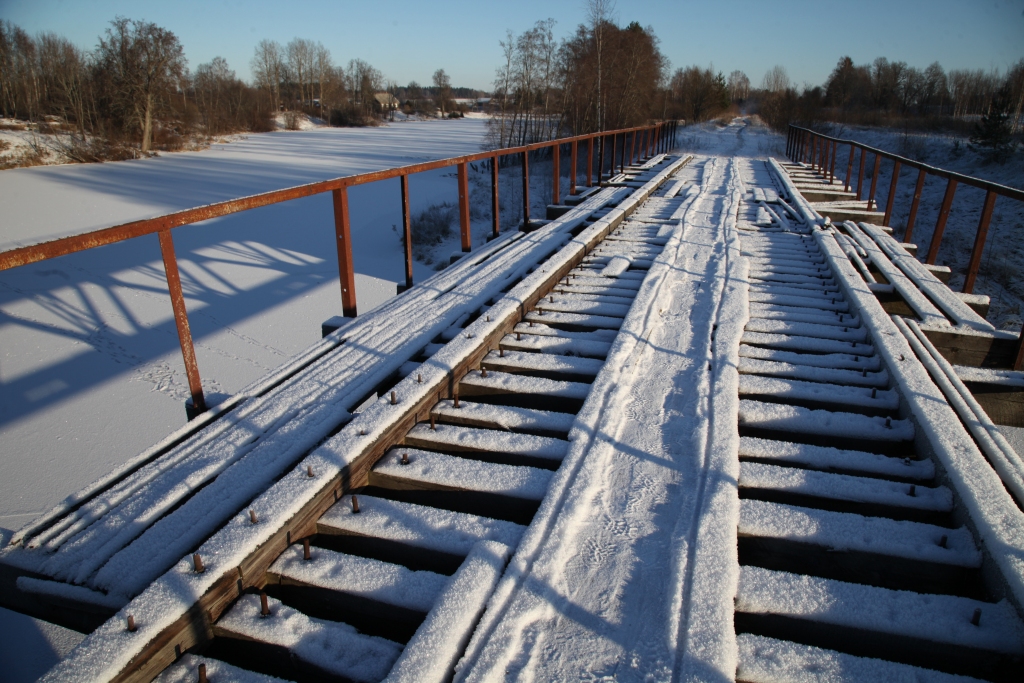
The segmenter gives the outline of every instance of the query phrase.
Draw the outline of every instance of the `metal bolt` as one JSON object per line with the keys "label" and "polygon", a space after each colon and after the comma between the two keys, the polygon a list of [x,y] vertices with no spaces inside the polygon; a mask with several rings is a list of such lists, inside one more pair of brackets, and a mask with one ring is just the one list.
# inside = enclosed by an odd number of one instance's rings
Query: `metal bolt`
{"label": "metal bolt", "polygon": [[516,334],[516,339],[517,341],[521,341],[521,333],[517,331]]}
{"label": "metal bolt", "polygon": [[454,407],[457,410],[460,406],[459,397],[457,393],[455,393],[453,397]]}
{"label": "metal bolt", "polygon": [[250,509],[249,512],[249,517],[250,521],[253,525],[258,523],[258,519],[254,509]]}
{"label": "metal bolt", "polygon": [[417,376],[417,383],[422,383],[422,376],[423,375],[419,374]]}
{"label": "metal bolt", "polygon": [[912,484],[909,489],[909,496],[914,497],[916,497],[916,486]]}
{"label": "metal bolt", "polygon": [[311,465],[307,465],[307,475],[309,478],[313,478],[314,474],[313,469]]}
{"label": "metal bolt", "polygon": [[208,683],[207,672],[207,668],[205,663],[201,663],[198,667],[198,683]]}
{"label": "metal bolt", "polygon": [[499,348],[499,357],[504,357],[504,350],[503,348]]}
{"label": "metal bolt", "polygon": [[979,626],[980,624],[981,612],[981,608],[976,608],[972,616],[971,621],[972,625]]}
{"label": "metal bolt", "polygon": [[487,371],[486,367],[482,367],[481,370],[481,376],[485,378],[487,377]]}
{"label": "metal bolt", "polygon": [[260,594],[261,611],[260,613],[262,617],[266,617],[270,615],[268,600],[267,596],[265,591],[261,591]]}
{"label": "metal bolt", "polygon": [[867,373],[867,369],[865,368],[863,369],[862,370],[862,377],[866,377]]}
{"label": "metal bolt", "polygon": [[948,539],[947,535],[942,535],[938,544],[940,548],[947,548],[947,545]]}
{"label": "metal bolt", "polygon": [[311,555],[310,542],[308,538],[304,538],[303,541],[303,559],[307,561],[311,560]]}
{"label": "metal bolt", "polygon": [[396,393],[395,391],[392,391],[390,397],[390,403],[393,405],[397,404],[397,400]]}
{"label": "metal bolt", "polygon": [[409,463],[409,459],[408,454],[407,452],[403,452],[401,456],[401,464],[404,465],[408,465]]}
{"label": "metal bolt", "polygon": [[205,570],[201,557],[199,553],[194,553],[192,557],[194,566],[194,571],[197,573],[203,573]]}
{"label": "metal bolt", "polygon": [[887,428],[891,428],[891,417],[886,417],[885,425]]}
{"label": "metal bolt", "polygon": [[490,316],[488,315],[485,320],[486,322],[490,322]]}
{"label": "metal bolt", "polygon": [[127,617],[127,630],[130,632],[135,632],[137,628],[135,622],[134,616],[130,614]]}
{"label": "metal bolt", "polygon": [[357,515],[360,511],[359,503],[356,495],[352,495],[351,501],[352,503],[352,512]]}
{"label": "metal bolt", "polygon": [[553,295],[549,295],[549,301],[550,303],[554,303],[554,300]]}
{"label": "metal bolt", "polygon": [[872,388],[871,398],[873,399],[876,398],[877,390],[876,388]]}

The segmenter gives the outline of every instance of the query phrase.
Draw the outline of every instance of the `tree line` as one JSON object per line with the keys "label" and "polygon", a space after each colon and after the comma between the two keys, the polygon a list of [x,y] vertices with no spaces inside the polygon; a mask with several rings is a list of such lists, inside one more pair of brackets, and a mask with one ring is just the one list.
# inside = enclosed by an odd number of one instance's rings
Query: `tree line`
{"label": "tree line", "polygon": [[434,86],[399,86],[362,59],[352,59],[344,66],[336,65],[329,50],[319,42],[297,38],[285,45],[266,39],[257,44],[250,64],[254,82],[249,84],[238,78],[225,59],[218,57],[190,71],[181,43],[173,32],[148,22],[116,17],[91,51],[82,49],[63,37],[48,31],[33,37],[9,22],[0,19],[0,115],[34,122],[42,132],[56,133],[62,152],[72,160],[85,161],[127,157],[157,149],[176,149],[192,138],[235,132],[274,130],[278,113],[283,111],[289,128],[297,124],[296,111],[315,116],[334,126],[371,125],[399,107],[412,112],[458,111],[452,99],[480,94],[453,86],[443,69],[434,74]]}

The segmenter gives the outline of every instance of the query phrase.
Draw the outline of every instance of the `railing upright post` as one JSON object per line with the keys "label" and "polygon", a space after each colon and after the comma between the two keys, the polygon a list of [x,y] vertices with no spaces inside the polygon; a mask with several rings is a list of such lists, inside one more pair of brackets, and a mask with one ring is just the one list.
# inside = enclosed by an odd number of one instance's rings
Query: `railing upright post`
{"label": "railing upright post", "polygon": [[850,146],[850,152],[846,177],[845,181],[844,192],[850,192],[853,168],[855,151],[855,147],[852,143]]}
{"label": "railing upright post", "polygon": [[587,155],[587,172],[586,187],[593,187],[593,169],[594,147],[594,141],[596,139],[592,136],[587,139],[588,144]]}
{"label": "railing upright post", "polygon": [[459,207],[461,242],[462,252],[470,252],[472,248],[471,229],[469,203],[468,176],[467,164],[464,162],[457,165],[457,171]]}
{"label": "railing upright post", "polygon": [[969,264],[966,278],[962,289],[963,293],[972,293],[980,265],[982,254],[984,249],[990,222],[997,196],[994,191],[989,190],[986,195]]}
{"label": "railing upright post", "polygon": [[657,126],[655,125],[651,126],[649,130],[648,141],[648,158],[653,157],[656,153],[655,143],[656,137]]}
{"label": "railing upright post", "polygon": [[904,242],[909,242],[911,238],[917,215],[924,184],[926,177],[926,173],[924,169],[920,169],[907,222],[906,230],[903,238]]}
{"label": "railing upright post", "polygon": [[560,203],[560,145],[556,143],[551,148],[553,152],[553,157],[552,178],[553,184],[552,203],[556,205]]}
{"label": "railing upright post", "polygon": [[868,212],[872,210],[874,206],[874,199],[877,185],[877,181],[880,168],[881,156],[876,153],[875,155],[874,162],[871,185],[870,186],[867,208]]}
{"label": "railing upright post", "polygon": [[598,165],[596,181],[599,186],[601,185],[603,177],[603,166],[606,142],[606,136],[602,135],[597,137],[598,155]]}
{"label": "railing upright post", "polygon": [[831,156],[830,169],[830,176],[829,183],[830,185],[834,184],[835,180],[835,171],[836,159],[838,151],[837,146],[838,145],[837,141],[833,141],[832,144]]}
{"label": "railing upright post", "polygon": [[787,144],[786,153],[788,158],[792,161],[794,156],[793,151],[793,143],[794,139],[795,131],[791,123],[788,127]]}
{"label": "railing upright post", "polygon": [[205,412],[206,406],[185,304],[170,229],[159,231],[158,235],[172,307],[194,410],[196,414]]}
{"label": "railing upright post", "polygon": [[577,140],[573,140],[571,144],[570,157],[571,170],[570,179],[570,186],[569,191],[570,195],[575,195],[576,193],[577,174],[578,148]]}
{"label": "railing upright post", "polygon": [[1024,327],[1019,336],[1017,344],[1017,353],[1012,368],[1013,370],[1018,371],[1024,366]]}
{"label": "railing upright post", "polygon": [[357,313],[356,297],[350,228],[347,187],[343,186],[332,191],[337,246],[339,266],[339,278],[341,291],[343,315],[347,317],[356,317]]}
{"label": "railing upright post", "polygon": [[858,175],[857,190],[856,200],[860,201],[862,197],[863,182],[866,158],[866,150],[863,148],[860,149],[860,155]]}
{"label": "railing upright post", "polygon": [[616,154],[618,139],[617,133],[612,133],[611,151],[609,173],[609,179],[615,175],[616,158]]}
{"label": "railing upright post", "polygon": [[892,178],[891,180],[883,222],[883,226],[889,226],[892,215],[892,211],[901,167],[901,163],[895,160]]}
{"label": "railing upright post", "polygon": [[401,202],[404,240],[404,255],[405,263],[406,289],[410,288],[414,285],[413,270],[411,224],[411,220],[409,206],[408,183],[408,176],[404,174],[400,176]]}
{"label": "railing upright post", "polygon": [[522,153],[522,184],[523,206],[523,228],[528,230],[530,223],[529,179],[528,160],[528,150]]}
{"label": "railing upright post", "polygon": [[930,265],[934,264],[936,260],[944,230],[958,183],[955,179],[949,178],[947,185],[934,232],[931,241],[926,259],[926,263]]}
{"label": "railing upright post", "polygon": [[620,174],[624,172],[626,157],[626,138],[628,134],[624,132],[622,138],[622,147],[621,154],[619,157],[619,166]]}
{"label": "railing upright post", "polygon": [[635,164],[636,140],[637,132],[634,130],[631,134],[630,157],[629,165]]}
{"label": "railing upright post", "polygon": [[811,170],[817,170],[817,166],[820,165],[820,158],[819,139],[817,133],[812,133],[811,162]]}
{"label": "railing upright post", "polygon": [[500,233],[500,214],[499,191],[499,159],[496,153],[491,160],[491,186],[492,220],[492,237],[497,238]]}

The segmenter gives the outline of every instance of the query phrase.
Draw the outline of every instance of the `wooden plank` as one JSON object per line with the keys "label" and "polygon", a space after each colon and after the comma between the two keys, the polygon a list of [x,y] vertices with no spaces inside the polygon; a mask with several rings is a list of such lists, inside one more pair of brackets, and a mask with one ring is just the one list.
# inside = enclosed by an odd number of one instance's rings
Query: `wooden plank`
{"label": "wooden plank", "polygon": [[1024,428],[1024,387],[1019,387],[968,381],[963,382],[975,399],[982,407],[988,416],[995,424],[1000,425]]}
{"label": "wooden plank", "polygon": [[978,367],[1011,369],[1016,356],[1018,340],[1015,335],[1008,333],[985,334],[981,332],[965,333],[954,329],[948,330],[922,329],[926,336],[939,351],[946,360],[955,365]]}

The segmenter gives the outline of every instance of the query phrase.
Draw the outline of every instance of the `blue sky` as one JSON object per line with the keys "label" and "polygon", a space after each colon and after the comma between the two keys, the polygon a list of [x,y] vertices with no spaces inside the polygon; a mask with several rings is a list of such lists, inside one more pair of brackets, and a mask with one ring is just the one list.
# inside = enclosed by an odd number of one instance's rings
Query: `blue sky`
{"label": "blue sky", "polygon": [[[403,85],[412,79],[427,84],[435,68],[446,68],[454,84],[489,90],[500,55],[499,41],[508,29],[520,33],[539,19],[554,18],[556,35],[567,36],[585,17],[585,0],[507,0],[501,3],[458,0],[321,0],[317,2],[269,2],[262,0],[0,0],[0,16],[30,32],[53,31],[90,50],[115,15],[152,21],[174,32],[183,44],[191,68],[222,55],[241,78],[249,79],[249,64],[256,42],[266,37],[285,44],[295,36],[321,41],[339,64],[358,56],[382,71],[390,79]],[[848,54],[859,64],[884,56],[923,68],[936,59],[946,68],[1005,68],[1024,56],[1024,0],[835,0],[758,2],[747,0],[618,0],[614,17],[622,26],[634,20],[653,27],[673,67],[712,64],[719,71],[743,70],[757,86],[766,70],[777,64],[784,65],[795,83],[821,84],[841,56]]]}

